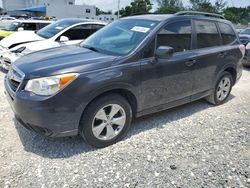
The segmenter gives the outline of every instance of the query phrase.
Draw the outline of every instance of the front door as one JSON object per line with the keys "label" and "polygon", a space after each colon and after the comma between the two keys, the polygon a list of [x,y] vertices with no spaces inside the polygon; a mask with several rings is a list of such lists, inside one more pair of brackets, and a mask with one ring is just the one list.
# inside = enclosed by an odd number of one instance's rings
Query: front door
{"label": "front door", "polygon": [[164,105],[168,103],[174,106],[180,101],[182,103],[190,101],[190,95],[192,94],[193,80],[192,71],[191,73],[192,65],[195,63],[194,54],[191,50],[192,32],[192,25],[190,20],[183,20],[166,24],[166,25],[158,34],[156,38],[156,42],[153,41],[149,48],[163,46],[169,46],[173,48],[174,52],[173,56],[167,59],[155,59],[154,55],[153,50],[149,51],[145,50],[144,58],[141,61],[141,73],[142,93],[142,97],[141,97],[143,109],[149,109],[160,105]]}

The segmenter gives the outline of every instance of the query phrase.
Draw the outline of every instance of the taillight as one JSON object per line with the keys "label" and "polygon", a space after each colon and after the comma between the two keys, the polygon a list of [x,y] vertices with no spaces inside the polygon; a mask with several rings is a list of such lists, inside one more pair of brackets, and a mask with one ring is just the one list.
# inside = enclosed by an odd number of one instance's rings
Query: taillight
{"label": "taillight", "polygon": [[245,55],[245,51],[246,51],[245,45],[241,44],[239,47],[239,48],[241,52],[243,57]]}

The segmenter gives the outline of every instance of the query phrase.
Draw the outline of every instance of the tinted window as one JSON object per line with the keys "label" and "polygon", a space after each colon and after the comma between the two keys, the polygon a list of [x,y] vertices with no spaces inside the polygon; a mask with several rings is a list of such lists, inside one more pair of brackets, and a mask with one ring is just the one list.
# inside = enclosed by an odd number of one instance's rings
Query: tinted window
{"label": "tinted window", "polygon": [[92,25],[79,25],[81,26],[77,26],[70,29],[64,33],[63,32],[62,36],[66,36],[67,37],[71,40],[82,40],[87,38],[88,37],[96,31],[99,29],[97,28],[93,29]]}
{"label": "tinted window", "polygon": [[197,34],[197,48],[204,48],[208,47],[219,46],[220,44],[220,36],[217,29],[216,25],[214,22],[204,21],[195,21],[196,30]]}
{"label": "tinted window", "polygon": [[23,30],[32,30],[33,31],[37,29],[36,24],[37,23],[23,23],[19,26],[22,27],[25,29]]}
{"label": "tinted window", "polygon": [[92,25],[93,31],[94,32],[95,32],[105,26],[103,25],[95,24],[97,25]]}
{"label": "tinted window", "polygon": [[42,37],[47,39],[52,37],[54,36],[63,30],[70,26],[74,24],[79,23],[79,21],[71,20],[60,20],[58,21],[53,23],[41,29],[37,32],[38,35]]}
{"label": "tinted window", "polygon": [[39,26],[40,28],[38,29],[40,29],[50,24],[48,23],[40,23]]}
{"label": "tinted window", "polygon": [[189,21],[179,21],[181,22],[176,22],[169,24],[161,31],[160,32],[157,37],[157,47],[162,46],[169,46],[174,48],[174,52],[181,52],[186,51],[191,49],[191,35],[192,31],[191,26],[191,22]]}
{"label": "tinted window", "polygon": [[224,44],[228,44],[232,42],[237,38],[234,31],[230,25],[223,23],[218,23],[220,30],[222,38],[223,45]]}

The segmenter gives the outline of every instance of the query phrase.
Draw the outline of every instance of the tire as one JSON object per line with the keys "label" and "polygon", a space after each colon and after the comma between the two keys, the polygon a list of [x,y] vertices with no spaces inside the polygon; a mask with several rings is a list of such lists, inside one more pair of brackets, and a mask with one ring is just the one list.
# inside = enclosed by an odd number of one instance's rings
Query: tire
{"label": "tire", "polygon": [[[210,103],[214,105],[219,105],[223,104],[227,100],[230,95],[232,89],[233,83],[233,79],[232,75],[228,72],[223,72],[220,78],[217,82],[212,94],[210,96],[206,97],[206,100]],[[223,83],[223,80],[225,81],[224,83],[229,82],[230,85],[228,87],[224,87],[225,90],[222,89],[220,84]],[[218,96],[221,89],[221,96],[223,97],[220,97]],[[222,84],[225,86],[227,85]],[[226,91],[228,92],[225,92]]]}
{"label": "tire", "polygon": [[117,94],[108,94],[110,95],[105,95],[98,98],[93,101],[87,108],[84,112],[80,122],[79,130],[80,134],[89,145],[99,148],[102,148],[113,144],[121,140],[126,134],[130,127],[132,119],[132,110],[130,105],[126,99],[121,96]]}

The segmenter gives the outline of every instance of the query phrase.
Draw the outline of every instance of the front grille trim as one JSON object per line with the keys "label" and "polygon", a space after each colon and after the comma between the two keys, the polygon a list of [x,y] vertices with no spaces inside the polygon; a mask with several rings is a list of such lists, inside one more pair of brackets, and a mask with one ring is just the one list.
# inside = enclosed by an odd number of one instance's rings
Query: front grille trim
{"label": "front grille trim", "polygon": [[12,67],[9,71],[7,75],[8,83],[11,89],[15,92],[17,92],[21,85],[22,81],[23,81],[25,76],[24,73],[15,67]]}

